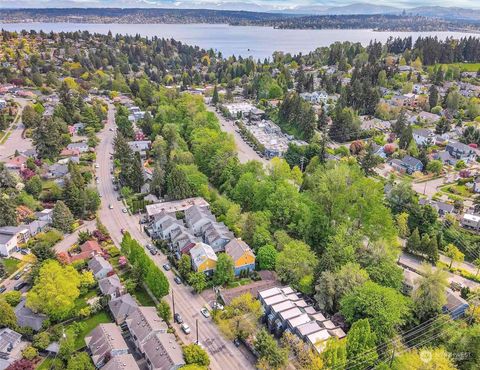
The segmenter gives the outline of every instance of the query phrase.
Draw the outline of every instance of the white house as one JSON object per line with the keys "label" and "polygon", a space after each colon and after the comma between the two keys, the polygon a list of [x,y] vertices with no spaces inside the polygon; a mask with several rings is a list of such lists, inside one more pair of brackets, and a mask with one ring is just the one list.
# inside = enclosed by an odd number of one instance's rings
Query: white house
{"label": "white house", "polygon": [[433,145],[435,141],[435,133],[428,129],[415,129],[417,130],[413,130],[413,139],[415,140],[416,144],[420,146],[424,146]]}
{"label": "white house", "polygon": [[471,214],[465,213],[461,221],[462,226],[468,228],[470,228],[476,230],[480,230],[480,215]]}

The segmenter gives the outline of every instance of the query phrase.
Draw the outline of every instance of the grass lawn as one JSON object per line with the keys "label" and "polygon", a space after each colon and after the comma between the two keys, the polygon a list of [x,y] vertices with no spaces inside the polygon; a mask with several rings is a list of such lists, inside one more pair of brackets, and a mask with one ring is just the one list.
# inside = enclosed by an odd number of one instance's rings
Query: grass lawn
{"label": "grass lawn", "polygon": [[461,70],[459,71],[470,72],[477,72],[480,68],[480,63],[453,63],[449,64],[442,64],[443,67],[449,67],[447,66],[457,67]]}
{"label": "grass lawn", "polygon": [[36,367],[36,370],[50,370],[50,368],[53,363],[53,358],[49,357],[47,357],[42,361],[38,367]]}
{"label": "grass lawn", "polygon": [[155,303],[148,293],[144,288],[140,286],[133,293],[133,295],[137,300],[141,306],[155,306]]}
{"label": "grass lawn", "polygon": [[236,280],[231,283],[227,285],[227,289],[235,288],[236,287],[246,285],[250,283],[251,283],[252,280],[249,278],[241,278],[243,279]]}
{"label": "grass lawn", "polygon": [[6,277],[9,276],[15,272],[19,267],[19,265],[21,262],[20,260],[13,258],[4,258],[6,259],[2,259],[2,260],[4,264],[6,273]]}
{"label": "grass lawn", "polygon": [[96,288],[88,291],[86,294],[82,295],[75,300],[75,306],[74,311],[77,312],[81,309],[86,307],[88,306],[87,301],[91,298],[99,295]]}
{"label": "grass lawn", "polygon": [[[78,350],[84,347],[85,345],[84,337],[88,334],[98,325],[102,323],[108,323],[112,322],[111,318],[106,311],[103,310],[90,317],[84,320],[76,321],[82,323],[82,327],[75,339],[75,350]],[[72,323],[66,327],[67,332],[69,328],[74,323]]]}
{"label": "grass lawn", "polygon": [[472,196],[472,192],[464,185],[450,184],[452,185],[446,185],[440,188],[444,192],[467,198],[471,196]]}

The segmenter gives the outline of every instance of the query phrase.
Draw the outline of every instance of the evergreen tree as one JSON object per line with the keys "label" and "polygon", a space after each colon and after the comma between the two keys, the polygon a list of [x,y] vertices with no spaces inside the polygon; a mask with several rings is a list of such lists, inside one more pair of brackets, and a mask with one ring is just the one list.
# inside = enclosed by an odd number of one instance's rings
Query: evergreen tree
{"label": "evergreen tree", "polygon": [[150,185],[150,192],[155,195],[159,197],[163,194],[165,188],[166,180],[165,173],[159,163],[156,163],[153,170],[152,179]]}
{"label": "evergreen tree", "polygon": [[406,246],[407,251],[412,253],[416,253],[417,251],[421,250],[421,241],[418,228],[416,228],[411,234],[407,241]]}
{"label": "evergreen tree", "polygon": [[433,107],[437,106],[439,97],[438,92],[438,90],[436,86],[432,84],[429,90],[429,103],[430,109],[435,108]]}
{"label": "evergreen tree", "polygon": [[5,226],[17,226],[18,222],[17,221],[17,217],[15,204],[12,198],[8,197],[5,193],[0,192],[0,227]]}
{"label": "evergreen tree", "polygon": [[72,231],[72,227],[74,220],[72,213],[63,201],[57,201],[54,207],[53,211],[53,215],[52,226],[65,233],[68,233]]}
{"label": "evergreen tree", "polygon": [[189,184],[188,179],[184,171],[181,170],[178,166],[174,166],[170,172],[167,178],[167,192],[168,196],[172,199],[183,199],[193,196],[193,191]]}
{"label": "evergreen tree", "polygon": [[410,125],[404,128],[399,139],[399,145],[400,149],[402,149],[406,150],[409,146],[413,139],[413,132],[411,127]]}
{"label": "evergreen tree", "polygon": [[356,370],[361,370],[372,367],[378,358],[378,355],[376,349],[376,337],[374,332],[372,332],[368,319],[362,319],[355,322],[348,333],[346,346],[347,358],[347,365],[349,369]]}
{"label": "evergreen tree", "polygon": [[216,106],[219,102],[219,97],[218,92],[217,85],[215,85],[214,88],[212,96],[212,104]]}

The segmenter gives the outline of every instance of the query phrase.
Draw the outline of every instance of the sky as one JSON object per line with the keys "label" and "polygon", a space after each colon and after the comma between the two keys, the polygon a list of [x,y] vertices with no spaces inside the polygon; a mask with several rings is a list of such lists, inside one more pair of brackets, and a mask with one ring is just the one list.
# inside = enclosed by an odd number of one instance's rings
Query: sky
{"label": "sky", "polygon": [[0,0],[0,8],[11,8],[34,7],[42,8],[47,7],[173,7],[175,6],[185,8],[195,5],[208,3],[210,5],[221,3],[251,3],[259,5],[268,9],[277,8],[291,8],[297,6],[311,5],[328,7],[349,5],[353,3],[364,2],[379,5],[394,6],[401,9],[419,6],[425,6],[432,5],[436,6],[472,8],[480,9],[480,0],[424,0],[420,2],[417,0],[385,0],[365,1],[359,0],[355,1],[349,0],[237,0],[239,1],[231,0]]}

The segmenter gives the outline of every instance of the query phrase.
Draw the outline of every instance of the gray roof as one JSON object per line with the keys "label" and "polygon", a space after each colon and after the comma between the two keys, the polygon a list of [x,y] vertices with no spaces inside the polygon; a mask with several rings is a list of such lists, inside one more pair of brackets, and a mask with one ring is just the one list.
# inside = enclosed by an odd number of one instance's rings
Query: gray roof
{"label": "gray roof", "polygon": [[465,144],[460,142],[454,142],[452,141],[447,144],[447,147],[450,147],[456,150],[457,151],[465,152],[467,153],[474,152],[473,148],[472,148]]}
{"label": "gray roof", "polygon": [[85,342],[90,351],[92,360],[96,366],[105,359],[105,356],[113,351],[128,351],[128,347],[123,337],[120,329],[116,324],[110,323],[104,323],[99,325],[88,334],[85,338]]}
{"label": "gray roof", "polygon": [[414,167],[418,165],[422,165],[422,162],[419,160],[415,158],[408,155],[406,155],[402,160],[403,163],[409,166]]}
{"label": "gray roof", "polygon": [[2,328],[4,329],[0,329],[0,352],[10,352],[20,340],[22,335],[14,331],[9,328]]}
{"label": "gray roof", "polygon": [[100,290],[104,295],[110,294],[113,294],[119,291],[122,291],[124,288],[118,276],[119,275],[114,274],[114,275],[102,279],[98,282]]}
{"label": "gray roof", "polygon": [[122,354],[124,355],[120,355],[112,357],[102,368],[102,370],[139,370],[139,368],[134,358],[131,354]]}
{"label": "gray roof", "polygon": [[167,332],[168,327],[166,323],[158,317],[157,311],[155,307],[138,307],[126,320],[129,329],[132,334],[136,336],[139,343],[141,343],[147,339],[151,334],[159,332]]}
{"label": "gray roof", "polygon": [[114,318],[117,323],[122,323],[134,312],[135,312],[138,307],[138,305],[134,298],[128,293],[115,299],[111,300],[108,304],[111,312]]}
{"label": "gray roof", "polygon": [[15,309],[15,314],[17,318],[17,322],[20,327],[29,327],[36,331],[42,330],[43,323],[47,318],[47,316],[43,314],[34,312],[29,308],[25,306],[26,300],[22,299]]}
{"label": "gray roof", "polygon": [[158,333],[150,337],[144,344],[143,349],[145,356],[150,363],[152,370],[168,370],[185,365],[182,352],[181,346],[177,343],[174,335],[169,333]]}
{"label": "gray roof", "polygon": [[246,253],[250,254],[254,256],[254,254],[250,247],[243,241],[239,239],[231,239],[225,246],[225,253],[231,257],[234,262],[235,262],[241,258]]}
{"label": "gray roof", "polygon": [[113,270],[113,268],[108,261],[107,261],[101,256],[95,256],[88,262],[88,266],[90,270],[94,273],[94,275],[101,271],[105,269]]}

